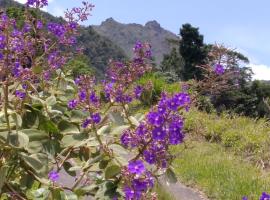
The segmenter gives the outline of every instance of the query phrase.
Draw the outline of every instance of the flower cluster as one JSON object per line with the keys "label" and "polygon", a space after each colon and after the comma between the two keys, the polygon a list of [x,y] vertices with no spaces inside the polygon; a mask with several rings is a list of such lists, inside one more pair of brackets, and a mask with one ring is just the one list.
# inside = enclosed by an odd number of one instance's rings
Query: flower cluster
{"label": "flower cluster", "polygon": [[147,56],[151,50],[150,45],[138,43],[134,46],[135,51],[135,55],[134,59],[130,62],[123,63],[118,61],[116,62],[111,62],[107,72],[107,80],[103,82],[104,88],[105,97],[108,101],[113,102],[125,104],[129,103],[135,99],[139,99],[144,89],[142,86],[132,84],[146,73],[150,71],[151,67],[149,61],[149,57]]}
{"label": "flower cluster", "polygon": [[125,199],[128,200],[138,200],[142,199],[142,197],[146,195],[149,190],[154,187],[154,179],[150,172],[147,170],[142,160],[136,160],[134,161],[130,161],[127,167],[126,168],[122,170],[122,174],[124,182],[124,186],[123,190],[125,194]]}
{"label": "flower cluster", "polygon": [[216,64],[215,69],[214,69],[216,74],[219,75],[220,75],[224,74],[225,70],[223,66],[220,64]]}
{"label": "flower cluster", "polygon": [[183,127],[183,118],[179,115],[179,110],[184,108],[188,110],[190,102],[190,98],[188,94],[184,93],[179,93],[170,97],[169,95],[163,94],[161,99],[157,106],[156,106],[146,115],[146,119],[140,123],[136,129],[128,129],[123,132],[121,138],[121,143],[127,148],[138,148],[141,153],[140,157],[141,156],[147,163],[156,165],[159,168],[166,168],[171,157],[168,152],[169,145],[176,145],[182,142],[184,138]]}
{"label": "flower cluster", "polygon": [[100,106],[100,99],[97,94],[94,87],[95,85],[95,80],[93,77],[84,75],[79,77],[75,80],[75,84],[77,85],[78,89],[77,98],[73,99],[68,102],[68,107],[71,109],[81,108],[86,112],[90,113],[90,117],[85,119],[82,124],[82,128],[86,128],[91,124],[97,124],[101,121],[101,117],[99,113],[97,112],[96,112]]}
{"label": "flower cluster", "polygon": [[29,6],[37,8],[41,8],[45,6],[48,6],[48,0],[27,0],[27,1],[26,5]]}

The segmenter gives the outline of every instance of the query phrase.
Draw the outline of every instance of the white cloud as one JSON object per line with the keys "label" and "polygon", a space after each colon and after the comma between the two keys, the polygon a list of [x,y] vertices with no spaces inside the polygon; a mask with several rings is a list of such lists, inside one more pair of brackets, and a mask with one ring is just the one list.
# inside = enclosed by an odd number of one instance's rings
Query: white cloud
{"label": "white cloud", "polygon": [[270,67],[265,65],[259,64],[251,64],[253,63],[249,64],[249,67],[251,67],[254,73],[253,78],[255,80],[270,80]]}

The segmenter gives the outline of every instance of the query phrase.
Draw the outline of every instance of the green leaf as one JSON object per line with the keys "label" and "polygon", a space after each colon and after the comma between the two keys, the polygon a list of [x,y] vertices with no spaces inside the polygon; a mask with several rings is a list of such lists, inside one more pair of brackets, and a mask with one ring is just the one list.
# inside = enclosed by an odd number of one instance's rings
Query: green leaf
{"label": "green leaf", "polygon": [[75,123],[81,123],[83,119],[84,119],[89,116],[88,115],[88,114],[84,112],[76,110],[72,110],[74,111],[71,111],[71,115],[70,122]]}
{"label": "green leaf", "polygon": [[0,133],[0,140],[1,140],[6,143],[7,143],[15,148],[24,149],[22,148],[27,148],[27,147],[29,143],[29,138],[25,133],[18,131],[20,132],[12,132],[10,133],[6,131]]}
{"label": "green leaf", "polygon": [[135,117],[131,116],[129,118],[133,125],[138,126],[139,126],[140,123],[139,122]]}
{"label": "green leaf", "polygon": [[173,184],[177,183],[177,178],[175,174],[171,168],[169,168],[166,170],[165,177],[166,181],[169,186],[169,184]]}
{"label": "green leaf", "polygon": [[74,171],[70,171],[70,170],[72,167],[71,163],[67,161],[67,162],[64,163],[63,166],[66,172],[71,176],[75,177],[76,176],[76,172]]}
{"label": "green leaf", "polygon": [[109,117],[113,123],[114,123],[119,126],[124,125],[125,123],[125,121],[123,117],[120,112],[111,112],[110,114],[109,112]]}
{"label": "green leaf", "polygon": [[114,135],[118,135],[122,134],[122,132],[130,127],[129,125],[121,125],[123,126],[119,126],[112,128],[112,132],[109,134]]}
{"label": "green leaf", "polygon": [[117,165],[110,165],[112,166],[108,166],[105,171],[105,178],[108,179],[112,178],[119,174],[121,172],[121,168]]}
{"label": "green leaf", "polygon": [[22,127],[22,118],[19,114],[15,113],[13,113],[12,116],[13,120],[15,121],[16,127]]}
{"label": "green leaf", "polygon": [[2,187],[3,187],[6,180],[6,176],[9,168],[9,166],[5,165],[1,167],[0,170],[0,195],[1,193]]}
{"label": "green leaf", "polygon": [[87,134],[83,133],[79,133],[81,134],[65,135],[64,136],[62,139],[62,143],[64,147],[71,147],[77,145],[77,143],[82,142],[82,140],[84,140],[88,138]]}
{"label": "green leaf", "polygon": [[41,117],[40,118],[40,123],[38,128],[47,132],[48,133],[59,133],[58,127],[57,127],[55,123],[48,119],[43,116]]}
{"label": "green leaf", "polygon": [[58,127],[60,131],[63,135],[72,134],[79,134],[80,132],[80,131],[77,126],[73,124],[70,122],[63,120],[58,124]]}
{"label": "green leaf", "polygon": [[48,97],[45,102],[47,106],[52,106],[56,104],[57,103],[56,98],[56,97],[52,95],[53,96]]}
{"label": "green leaf", "polygon": [[103,126],[97,130],[97,134],[100,135],[104,135],[102,134],[108,133],[109,129],[110,131],[110,126],[108,125],[104,125],[106,126]]}
{"label": "green leaf", "polygon": [[126,159],[130,157],[130,152],[128,152],[125,148],[120,145],[116,144],[113,144],[108,147],[113,151],[114,157],[114,158],[124,166],[128,164],[128,159]]}
{"label": "green leaf", "polygon": [[28,166],[34,170],[35,174],[36,174],[42,177],[47,177],[48,171],[49,171],[49,167],[48,164],[49,164],[48,160],[48,156],[45,154],[40,153],[36,154],[28,155],[24,153],[21,153],[20,155],[22,159]]}

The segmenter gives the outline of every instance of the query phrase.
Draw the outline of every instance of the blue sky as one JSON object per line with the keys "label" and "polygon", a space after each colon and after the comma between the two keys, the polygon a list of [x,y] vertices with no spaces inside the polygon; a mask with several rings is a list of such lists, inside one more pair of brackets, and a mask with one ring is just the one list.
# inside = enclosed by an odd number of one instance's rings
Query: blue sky
{"label": "blue sky", "polygon": [[[237,49],[250,58],[251,63],[250,65],[255,73],[255,78],[262,79],[266,79],[270,80],[270,14],[269,10],[270,6],[270,0],[222,0],[170,0],[166,1],[156,0],[92,0],[91,2],[96,6],[92,13],[92,17],[85,23],[86,25],[99,24],[107,18],[112,17],[116,20],[123,23],[135,23],[144,24],[150,20],[156,20],[165,28],[177,34],[179,33],[179,29],[183,23],[191,23],[192,25],[200,28],[200,32],[205,36],[205,42],[210,43],[221,43],[228,47]],[[55,15],[60,16],[66,8],[80,5],[81,0],[48,0],[51,1],[47,11]],[[26,0],[16,0],[21,2]]]}

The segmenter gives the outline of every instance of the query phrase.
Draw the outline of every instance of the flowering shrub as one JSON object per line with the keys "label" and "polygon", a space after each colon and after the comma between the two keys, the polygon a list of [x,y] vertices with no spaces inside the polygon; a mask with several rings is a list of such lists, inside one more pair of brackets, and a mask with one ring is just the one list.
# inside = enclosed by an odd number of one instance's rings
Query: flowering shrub
{"label": "flowering shrub", "polygon": [[[190,100],[188,93],[169,94],[163,93],[159,102],[145,116],[138,114],[132,117],[128,106],[138,100],[147,86],[137,84],[137,80],[147,72],[151,71],[151,50],[150,45],[137,42],[134,48],[134,58],[128,62],[111,61],[105,79],[99,84],[93,76],[82,75],[74,80],[69,79],[65,66],[71,59],[73,55],[82,52],[79,47],[74,50],[69,48],[76,44],[77,29],[80,21],[85,21],[94,6],[83,1],[83,7],[65,11],[66,22],[62,24],[51,22],[45,23],[37,10],[48,5],[47,0],[28,0],[26,4],[25,21],[22,26],[17,25],[17,21],[3,12],[0,16],[0,77],[1,81],[0,100],[0,191],[4,198],[19,199],[76,199],[81,196],[90,195],[98,199],[157,199],[156,194],[152,191],[156,178],[165,173],[170,181],[174,181],[174,175],[170,167],[173,157],[169,152],[170,145],[180,144],[184,140],[182,112],[189,110]],[[69,174],[72,178],[66,183],[61,181],[65,173]],[[33,9],[37,15],[32,14]]]}

